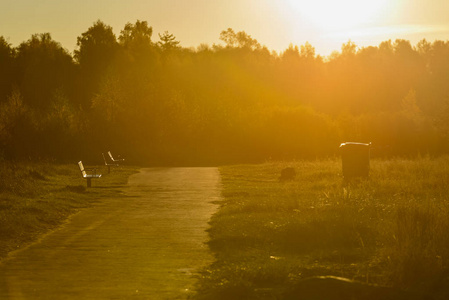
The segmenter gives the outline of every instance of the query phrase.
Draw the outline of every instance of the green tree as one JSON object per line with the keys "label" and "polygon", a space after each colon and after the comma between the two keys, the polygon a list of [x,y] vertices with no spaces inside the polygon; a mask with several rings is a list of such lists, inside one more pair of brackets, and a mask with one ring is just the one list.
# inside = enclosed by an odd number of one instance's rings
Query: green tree
{"label": "green tree", "polygon": [[158,33],[160,40],[158,43],[159,47],[161,48],[163,52],[169,52],[179,48],[180,46],[179,47],[180,42],[176,40],[176,37],[172,34],[171,34],[167,31],[165,31],[162,35]]}
{"label": "green tree", "polygon": [[5,103],[0,103],[0,149],[3,151],[6,158],[22,158],[31,154],[30,150],[33,149],[34,152],[38,152],[39,145],[37,143],[36,136],[36,125],[33,120],[33,115],[28,106],[24,103],[22,95],[18,89],[15,88]]}
{"label": "green tree", "polygon": [[14,65],[14,50],[4,37],[0,35],[0,67],[1,65],[0,72],[0,103],[6,101],[7,97],[11,94],[14,83],[16,79],[16,69]]}
{"label": "green tree", "polygon": [[297,45],[293,45],[292,42],[289,46],[281,55],[282,60],[291,61],[298,60],[300,57],[299,49]]}
{"label": "green tree", "polygon": [[137,20],[135,24],[127,23],[124,28],[120,33],[119,41],[122,46],[126,48],[147,48],[151,47],[152,43],[151,39],[153,31],[152,27],[148,25],[147,21],[141,21]]}
{"label": "green tree", "polygon": [[231,48],[237,47],[240,48],[247,48],[253,50],[260,49],[262,48],[258,41],[254,39],[249,35],[246,32],[242,31],[235,33],[235,32],[232,28],[228,28],[228,29],[221,32],[220,35],[220,40],[221,40],[226,43],[226,47]]}
{"label": "green tree", "polygon": [[316,52],[314,47],[308,42],[307,42],[303,45],[301,45],[300,50],[300,55],[302,58],[309,59],[315,59],[316,55]]}
{"label": "green tree", "polygon": [[253,50],[259,49],[262,47],[261,46],[257,40],[252,38],[252,37],[245,32],[243,31],[241,31],[237,33],[237,40],[240,48],[249,48]]}
{"label": "green tree", "polygon": [[34,108],[46,109],[52,101],[52,94],[57,89],[63,90],[67,94],[71,94],[73,91],[72,85],[74,77],[74,64],[71,55],[57,42],[52,39],[49,33],[34,34],[28,41],[21,43],[17,49],[17,61],[19,76],[19,86],[25,103]]}
{"label": "green tree", "polygon": [[357,45],[353,42],[350,40],[345,44],[343,44],[341,48],[341,52],[342,56],[346,57],[351,56],[355,56],[355,55],[357,51]]}
{"label": "green tree", "polygon": [[77,43],[78,49],[74,51],[74,56],[76,60],[83,68],[87,68],[92,70],[101,69],[105,69],[116,53],[118,44],[112,28],[99,20],[85,32],[77,38]]}
{"label": "green tree", "polygon": [[384,41],[380,43],[379,48],[380,53],[382,53],[384,55],[392,55],[394,50],[393,45],[391,40],[387,40],[389,41]]}
{"label": "green tree", "polygon": [[237,39],[236,34],[232,28],[228,28],[227,30],[223,30],[220,34],[220,40],[221,40],[226,43],[226,47],[235,47],[237,44]]}
{"label": "green tree", "polygon": [[419,41],[416,47],[417,48],[417,52],[421,55],[425,56],[429,54],[432,48],[432,44],[425,39],[422,39],[424,40]]}
{"label": "green tree", "polygon": [[119,67],[115,76],[129,81],[126,85],[130,86],[130,91],[135,90],[134,86],[140,82],[151,80],[155,75],[155,66],[158,59],[158,55],[156,49],[155,44],[151,41],[153,30],[146,21],[141,21],[137,20],[135,24],[127,23],[121,32],[118,39],[121,46],[120,54],[117,62]]}
{"label": "green tree", "polygon": [[93,95],[98,92],[100,85],[102,79],[112,66],[112,63],[116,56],[119,46],[112,28],[99,20],[77,38],[77,47],[79,48],[74,51],[74,57],[80,67],[80,89],[83,93],[79,95],[81,103],[86,107],[90,107]]}

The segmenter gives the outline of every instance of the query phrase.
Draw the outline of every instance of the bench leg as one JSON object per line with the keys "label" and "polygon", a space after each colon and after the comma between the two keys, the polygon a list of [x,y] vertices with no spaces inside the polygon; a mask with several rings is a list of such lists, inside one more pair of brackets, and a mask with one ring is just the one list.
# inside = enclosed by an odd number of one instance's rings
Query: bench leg
{"label": "bench leg", "polygon": [[87,187],[91,187],[91,178],[87,178]]}
{"label": "bench leg", "polygon": [[108,165],[108,175],[110,172],[110,165]]}

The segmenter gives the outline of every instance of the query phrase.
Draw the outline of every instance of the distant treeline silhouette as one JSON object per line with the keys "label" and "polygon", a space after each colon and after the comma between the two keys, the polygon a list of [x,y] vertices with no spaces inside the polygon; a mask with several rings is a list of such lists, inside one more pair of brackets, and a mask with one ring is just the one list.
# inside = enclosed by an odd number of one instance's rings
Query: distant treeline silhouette
{"label": "distant treeline silhouette", "polygon": [[443,154],[448,152],[449,114],[449,42],[421,40],[415,47],[407,40],[386,41],[377,46],[359,48],[350,40],[327,58],[316,55],[314,47],[308,43],[298,47],[291,45],[280,54],[270,51],[246,33],[227,29],[219,34],[224,45],[201,45],[194,49],[181,47],[175,36],[167,32],[160,34],[157,42],[153,40],[153,29],[144,20],[126,24],[117,39],[110,26],[99,20],[78,37],[76,49],[72,55],[47,33],[36,34],[14,49],[4,37],[0,38],[0,159],[55,159],[59,161],[101,159],[99,153],[112,150],[136,162],[152,164],[207,164],[263,161],[269,159],[311,158],[335,154],[341,141],[373,142],[374,154],[385,155]]}

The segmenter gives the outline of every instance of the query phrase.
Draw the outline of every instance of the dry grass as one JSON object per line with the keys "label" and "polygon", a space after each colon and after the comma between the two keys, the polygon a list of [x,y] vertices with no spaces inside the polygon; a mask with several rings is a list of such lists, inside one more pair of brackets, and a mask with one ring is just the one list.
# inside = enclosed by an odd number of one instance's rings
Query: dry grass
{"label": "dry grass", "polygon": [[[344,183],[341,177],[341,163],[339,159],[289,162],[272,162],[261,165],[230,166],[221,168],[224,200],[220,210],[214,217],[212,222],[210,246],[216,254],[217,260],[204,274],[200,288],[202,299],[226,299],[230,297],[273,299],[282,295],[283,291],[307,277],[319,275],[334,275],[374,284],[397,287],[406,290],[428,293],[443,298],[448,295],[445,283],[448,279],[449,261],[449,193],[449,157],[434,158],[420,157],[413,159],[371,160],[370,179]],[[278,180],[281,170],[286,167],[294,167],[298,176],[292,181],[282,182]]]}
{"label": "dry grass", "polygon": [[70,215],[102,198],[120,196],[120,189],[127,181],[128,176],[136,171],[135,167],[122,167],[115,169],[108,175],[105,167],[99,167],[99,172],[105,175],[92,183],[92,188],[86,189],[86,181],[82,178],[77,164],[58,165],[46,163],[36,163],[24,162],[16,163],[2,160],[0,164],[0,260],[6,257],[8,252],[25,246],[36,239],[41,235],[55,228],[64,222]]}

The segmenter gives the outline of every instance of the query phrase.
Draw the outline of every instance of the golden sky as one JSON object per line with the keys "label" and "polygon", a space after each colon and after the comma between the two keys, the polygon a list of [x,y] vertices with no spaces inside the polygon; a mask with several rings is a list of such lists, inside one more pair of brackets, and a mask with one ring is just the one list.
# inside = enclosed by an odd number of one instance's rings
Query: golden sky
{"label": "golden sky", "polygon": [[127,22],[133,23],[137,20],[146,21],[154,28],[153,40],[158,40],[157,34],[167,31],[174,34],[184,47],[196,47],[203,43],[211,45],[220,43],[218,38],[221,31],[230,27],[237,31],[245,31],[271,50],[284,51],[290,43],[301,45],[308,41],[316,48],[318,54],[327,55],[336,50],[340,50],[341,45],[350,39],[359,46],[378,45],[381,41],[400,38],[409,40],[414,44],[425,37],[428,41],[449,39],[449,0],[443,0],[207,0],[36,0],[0,0],[0,35],[4,36],[14,47],[30,38],[31,34],[37,33],[50,32],[53,38],[70,51],[75,48],[77,36],[84,32],[98,19],[113,27],[117,36]]}

